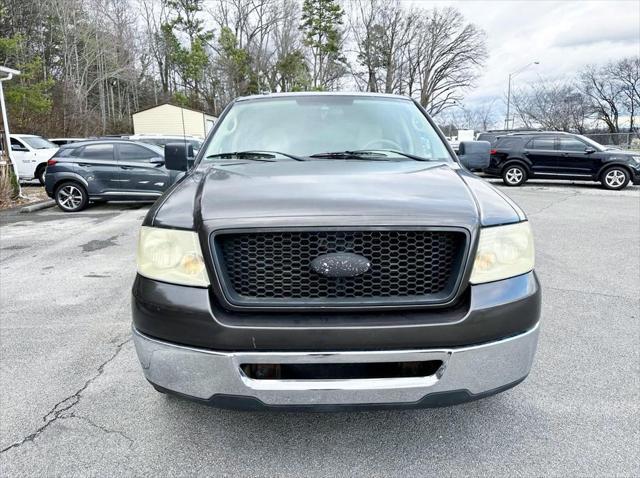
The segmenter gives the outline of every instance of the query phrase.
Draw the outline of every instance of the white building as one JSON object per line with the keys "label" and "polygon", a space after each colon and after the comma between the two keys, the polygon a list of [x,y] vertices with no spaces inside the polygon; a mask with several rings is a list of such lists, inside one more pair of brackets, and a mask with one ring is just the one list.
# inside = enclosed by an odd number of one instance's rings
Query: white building
{"label": "white building", "polygon": [[204,138],[215,122],[217,118],[201,111],[199,111],[166,103],[135,112],[132,115],[134,134],[150,134],[179,135],[187,135]]}

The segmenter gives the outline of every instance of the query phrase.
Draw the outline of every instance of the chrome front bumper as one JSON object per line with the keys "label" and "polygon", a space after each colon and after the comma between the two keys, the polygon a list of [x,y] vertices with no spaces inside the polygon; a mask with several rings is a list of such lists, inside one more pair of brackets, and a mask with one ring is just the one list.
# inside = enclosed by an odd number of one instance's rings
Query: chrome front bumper
{"label": "chrome front bumper", "polygon": [[[470,347],[395,351],[303,352],[221,352],[187,347],[156,340],[142,334],[134,328],[133,335],[136,350],[147,380],[159,388],[194,398],[211,401],[217,396],[227,396],[247,398],[267,406],[288,406],[397,405],[417,403],[429,396],[465,392],[470,398],[487,395],[501,390],[524,379],[530,371],[537,344],[538,325],[526,333],[498,341]],[[353,363],[422,361],[439,359],[443,364],[435,375],[424,377],[371,379],[323,380],[256,380],[245,375],[240,368],[240,364],[263,363]]]}

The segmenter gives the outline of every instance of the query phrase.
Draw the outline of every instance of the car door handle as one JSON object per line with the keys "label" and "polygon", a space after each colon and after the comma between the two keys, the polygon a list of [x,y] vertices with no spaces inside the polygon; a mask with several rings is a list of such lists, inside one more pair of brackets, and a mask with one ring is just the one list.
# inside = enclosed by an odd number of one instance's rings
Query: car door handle
{"label": "car door handle", "polygon": [[87,167],[92,165],[89,163],[78,163],[78,165],[82,167]]}
{"label": "car door handle", "polygon": [[131,170],[136,168],[133,166],[120,166],[120,168],[126,170]]}

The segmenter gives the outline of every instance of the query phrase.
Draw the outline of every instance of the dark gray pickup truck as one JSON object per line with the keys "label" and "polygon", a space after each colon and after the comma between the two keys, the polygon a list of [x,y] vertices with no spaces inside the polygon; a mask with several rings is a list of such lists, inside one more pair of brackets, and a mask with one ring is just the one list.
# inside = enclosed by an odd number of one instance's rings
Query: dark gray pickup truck
{"label": "dark gray pickup truck", "polygon": [[530,371],[537,343],[541,290],[534,271],[533,237],[525,214],[509,198],[462,167],[436,126],[417,102],[401,96],[370,94],[303,93],[265,95],[238,99],[225,110],[193,163],[184,144],[165,146],[166,168],[188,172],[151,207],[141,228],[132,304],[134,341],[146,379],[160,392],[177,394],[217,406],[248,409],[291,408],[333,410],[348,407],[427,407],[460,403],[501,392],[523,381]]}

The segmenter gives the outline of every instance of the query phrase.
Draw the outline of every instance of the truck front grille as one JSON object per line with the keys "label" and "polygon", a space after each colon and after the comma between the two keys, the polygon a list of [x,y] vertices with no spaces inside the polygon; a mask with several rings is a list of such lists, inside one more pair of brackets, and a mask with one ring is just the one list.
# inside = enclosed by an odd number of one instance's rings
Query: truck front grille
{"label": "truck front grille", "polygon": [[[340,306],[361,306],[410,305],[445,302],[454,294],[466,250],[467,236],[464,232],[449,230],[281,230],[249,232],[222,232],[215,234],[212,243],[221,289],[230,304],[240,306],[298,307],[307,305]],[[359,255],[369,260],[369,270],[354,277],[326,277],[312,270],[311,261],[324,254],[345,252]]]}

